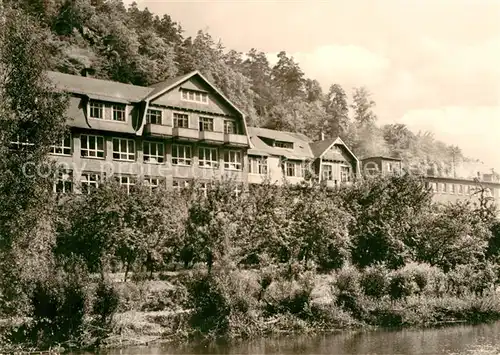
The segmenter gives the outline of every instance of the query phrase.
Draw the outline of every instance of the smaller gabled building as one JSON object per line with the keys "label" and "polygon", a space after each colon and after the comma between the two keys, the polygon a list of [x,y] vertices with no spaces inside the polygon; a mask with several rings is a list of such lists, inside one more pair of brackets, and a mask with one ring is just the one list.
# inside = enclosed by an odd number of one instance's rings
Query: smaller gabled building
{"label": "smaller gabled building", "polygon": [[316,172],[319,181],[329,187],[333,187],[343,183],[351,183],[359,177],[360,173],[360,163],[358,159],[354,154],[341,139],[338,137],[334,139],[329,139],[313,142],[310,145],[314,158],[314,171]]}
{"label": "smaller gabled building", "polygon": [[313,141],[303,134],[291,132],[278,131],[264,128],[248,127],[251,145],[248,151],[249,165],[249,183],[259,183],[268,180],[272,183],[280,184],[284,182],[296,184],[309,179],[315,178],[330,187],[343,183],[348,183],[354,180],[359,176],[360,168],[359,160],[355,156],[340,138]]}

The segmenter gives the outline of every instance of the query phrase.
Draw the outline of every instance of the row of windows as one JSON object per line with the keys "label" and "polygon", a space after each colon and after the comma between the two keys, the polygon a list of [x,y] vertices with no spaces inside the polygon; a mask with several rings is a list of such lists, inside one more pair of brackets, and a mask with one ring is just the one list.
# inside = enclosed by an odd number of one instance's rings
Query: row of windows
{"label": "row of windows", "polygon": [[[103,119],[121,122],[126,122],[126,105],[116,103],[110,104],[95,100],[90,100],[89,105],[89,117],[93,119]],[[208,103],[208,95],[207,93],[190,90],[181,89],[181,96],[182,100],[201,103]],[[151,123],[160,121],[161,125],[161,111],[157,110],[150,110],[147,115],[152,121]],[[107,117],[105,108],[110,108],[111,115]],[[158,113],[160,114],[158,118]]]}
{"label": "row of windows", "polygon": [[[195,128],[190,126],[189,114],[183,113],[173,112],[173,119],[172,123],[174,128]],[[153,124],[160,125],[164,124],[163,115],[163,111],[158,109],[148,109],[146,116],[147,123]],[[198,131],[214,131],[214,118],[210,117],[199,117],[198,124]],[[229,134],[239,134],[238,124],[233,120],[226,119],[224,122],[224,133]]]}
{"label": "row of windows", "polygon": [[[321,168],[322,172],[322,180],[325,181],[333,181],[337,182],[336,175],[335,177],[334,170],[334,166],[331,164],[323,164]],[[340,168],[340,181],[343,182],[350,182],[351,180],[351,171],[349,166],[341,165]]]}
{"label": "row of windows", "polygon": [[[74,183],[72,171],[60,171],[54,185],[53,192],[61,194],[74,192],[73,182]],[[88,194],[99,187],[99,185],[103,180],[100,174],[96,173],[83,173],[80,180],[81,193]],[[136,185],[137,179],[132,176],[115,176],[114,178],[118,181],[120,185],[126,189],[127,193],[130,193],[131,189]],[[165,179],[156,177],[146,177],[143,181],[144,185],[150,188],[152,191],[164,184],[165,184]],[[172,183],[173,190],[180,191],[185,188],[188,188],[190,183],[189,180],[178,179],[174,179]],[[205,196],[209,188],[209,183],[205,182],[200,182],[199,187]],[[235,192],[238,195],[241,191],[241,187],[236,187]]]}
{"label": "row of windows", "polygon": [[[60,171],[54,185],[53,189],[55,193],[69,193],[73,192],[73,185],[74,183],[72,171]],[[102,180],[101,174],[86,172],[81,174],[80,184],[81,192],[85,194],[91,193],[93,190],[98,188]],[[136,185],[136,178],[129,176],[115,176],[114,178],[119,182],[121,186],[125,187],[129,194],[131,188]],[[144,184],[153,190],[161,185],[163,179],[154,177],[146,177],[144,180]]]}
{"label": "row of windows", "polygon": [[[478,191],[478,187],[470,185],[459,184],[447,183],[430,183],[430,187],[431,187],[433,192],[438,193],[444,193],[462,195],[472,195]],[[492,192],[489,188],[485,188],[486,195],[492,196]]]}
{"label": "row of windows", "polygon": [[[86,135],[80,135],[81,147],[81,157],[105,158],[105,138],[102,136]],[[131,139],[121,138],[112,138],[113,148],[113,159],[127,161],[135,161],[136,157],[136,150],[135,141]],[[165,143],[144,141],[143,144],[143,158],[145,163],[156,163],[160,164],[165,163]],[[219,164],[218,155],[218,149],[211,147],[198,147],[199,167],[218,168]],[[185,145],[178,145],[174,144],[172,147],[172,165],[192,165],[192,147]],[[224,161],[224,168],[232,170],[242,170],[242,151],[225,150],[223,155]],[[61,141],[61,145],[52,146],[52,153],[59,155],[72,155],[72,150],[71,137],[69,136]]]}
{"label": "row of windows", "polygon": [[[106,104],[99,101],[91,100],[89,104],[89,117],[93,119],[110,120],[120,122],[126,122],[126,105],[122,104]],[[107,111],[104,108],[110,108],[111,115],[106,115]]]}

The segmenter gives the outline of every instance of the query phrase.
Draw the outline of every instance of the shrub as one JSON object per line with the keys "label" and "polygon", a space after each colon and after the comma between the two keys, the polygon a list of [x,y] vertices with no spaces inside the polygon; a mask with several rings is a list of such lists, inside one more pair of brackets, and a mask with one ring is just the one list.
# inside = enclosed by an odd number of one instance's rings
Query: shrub
{"label": "shrub", "polygon": [[37,281],[31,300],[33,312],[32,314],[33,322],[29,330],[31,340],[37,343],[40,348],[55,343],[71,343],[76,345],[80,342],[83,331],[84,317],[86,310],[87,295],[85,291],[83,282],[76,277],[59,272],[45,280]]}
{"label": "shrub", "polygon": [[377,265],[366,268],[362,273],[360,283],[363,291],[365,295],[372,297],[383,297],[386,293],[389,282],[388,273],[387,269],[381,265]]}
{"label": "shrub", "polygon": [[389,294],[392,300],[404,299],[414,293],[417,287],[413,279],[412,272],[403,268],[392,272],[390,276],[389,287]]}

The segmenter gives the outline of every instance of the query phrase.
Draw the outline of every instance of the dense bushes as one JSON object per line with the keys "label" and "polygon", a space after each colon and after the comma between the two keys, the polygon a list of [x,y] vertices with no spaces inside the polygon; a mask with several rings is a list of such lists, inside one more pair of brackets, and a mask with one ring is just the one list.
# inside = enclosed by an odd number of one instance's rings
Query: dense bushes
{"label": "dense bushes", "polygon": [[[54,213],[54,230],[53,261],[57,277],[41,277],[42,283],[21,290],[27,297],[24,302],[35,319],[26,330],[35,344],[100,344],[113,327],[113,313],[134,311],[148,312],[190,310],[187,333],[212,337],[219,336],[242,337],[282,330],[292,331],[354,326],[362,324],[382,325],[429,324],[448,319],[470,319],[471,310],[458,301],[472,294],[485,298],[497,283],[499,273],[496,262],[495,235],[497,227],[495,220],[486,218],[471,204],[433,206],[421,180],[410,176],[374,178],[335,190],[326,190],[318,186],[276,186],[267,183],[252,187],[251,193],[234,194],[236,183],[232,181],[212,182],[205,194],[196,183],[181,194],[161,189],[151,192],[148,187],[137,185],[128,195],[115,183],[104,183],[92,194],[69,197]],[[150,280],[167,273],[174,264],[186,266],[180,276],[159,283]],[[111,270],[122,271],[126,282],[112,286],[105,278]],[[450,300],[446,310],[437,303],[427,310],[420,309],[430,300]],[[492,317],[498,314],[492,305],[481,317]],[[329,281],[318,287],[323,274]],[[88,276],[95,272],[98,282]],[[49,314],[41,313],[41,309],[53,312]]]}

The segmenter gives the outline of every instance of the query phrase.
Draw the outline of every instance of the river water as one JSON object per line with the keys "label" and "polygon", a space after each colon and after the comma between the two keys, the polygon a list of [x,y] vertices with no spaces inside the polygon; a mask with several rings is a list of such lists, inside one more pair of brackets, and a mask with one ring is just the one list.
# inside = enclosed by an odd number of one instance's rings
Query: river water
{"label": "river water", "polygon": [[409,329],[405,330],[360,332],[348,332],[312,337],[287,337],[226,344],[213,344],[209,346],[196,346],[174,347],[167,345],[161,345],[146,347],[131,347],[119,350],[109,350],[104,353],[108,355],[131,355],[144,354],[151,355],[170,354],[174,355],[187,354],[295,354],[299,355],[326,354],[368,354],[372,355],[395,354],[500,354],[500,322],[473,326],[454,326],[431,329]]}

